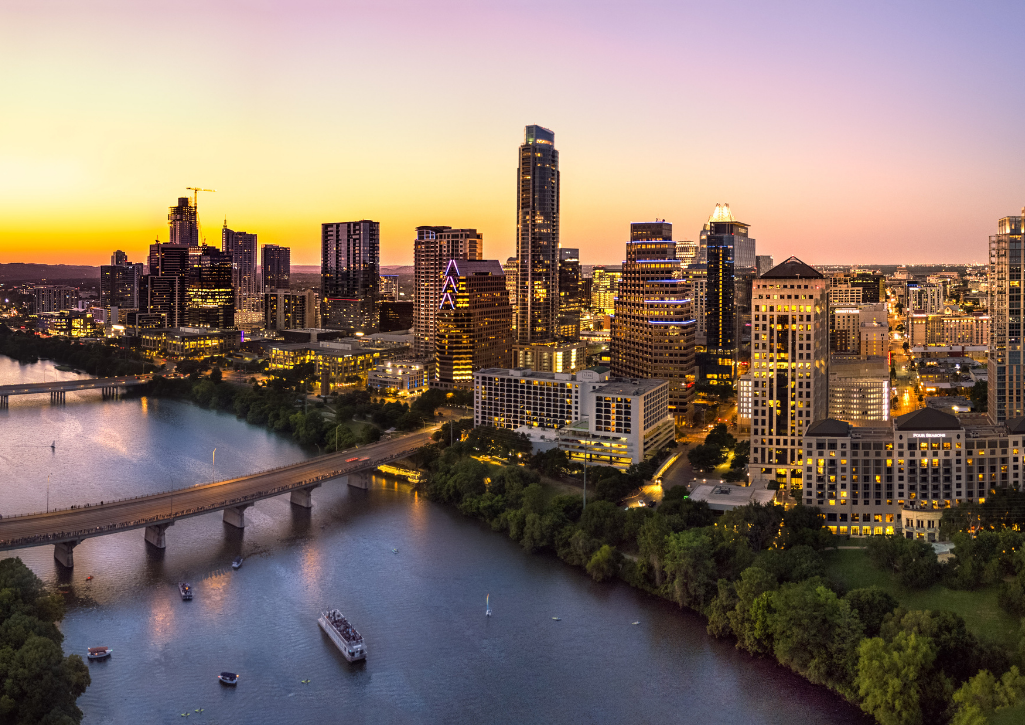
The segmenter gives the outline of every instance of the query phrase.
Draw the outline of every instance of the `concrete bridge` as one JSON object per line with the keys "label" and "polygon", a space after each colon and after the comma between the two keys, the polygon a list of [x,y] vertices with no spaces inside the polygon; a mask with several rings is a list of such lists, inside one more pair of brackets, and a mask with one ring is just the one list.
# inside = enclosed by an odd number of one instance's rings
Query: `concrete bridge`
{"label": "concrete bridge", "polygon": [[8,385],[0,385],[0,408],[6,408],[9,404],[9,397],[13,395],[49,394],[51,403],[64,403],[66,392],[85,390],[98,389],[102,390],[104,399],[118,397],[120,389],[143,384],[150,380],[151,376],[145,375],[106,378],[91,378],[87,379]]}
{"label": "concrete bridge", "polygon": [[55,558],[66,567],[73,567],[73,549],[86,539],[139,528],[145,529],[145,541],[158,548],[166,547],[165,531],[179,519],[222,510],[224,523],[240,528],[245,526],[244,512],[257,501],[289,493],[292,504],[307,508],[313,507],[311,491],[331,479],[346,477],[349,485],[368,489],[370,472],[382,463],[403,458],[429,442],[432,431],[428,430],[350,450],[318,457],[307,461],[238,478],[133,498],[74,506],[68,509],[7,517],[0,520],[0,551],[53,544]]}

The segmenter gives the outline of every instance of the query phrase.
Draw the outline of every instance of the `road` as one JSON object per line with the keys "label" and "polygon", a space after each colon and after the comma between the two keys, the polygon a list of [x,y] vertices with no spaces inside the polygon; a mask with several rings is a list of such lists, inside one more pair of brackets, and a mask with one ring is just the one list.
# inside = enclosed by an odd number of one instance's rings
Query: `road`
{"label": "road", "polygon": [[68,380],[0,386],[0,395],[11,395],[82,390],[142,384],[151,378],[147,375],[104,378],[92,378],[76,380]]}
{"label": "road", "polygon": [[320,481],[373,468],[380,462],[403,457],[430,441],[431,429],[355,449],[317,457],[308,461],[252,475],[126,500],[96,503],[64,510],[0,519],[0,550],[70,541],[173,521],[177,519],[240,505],[308,486]]}

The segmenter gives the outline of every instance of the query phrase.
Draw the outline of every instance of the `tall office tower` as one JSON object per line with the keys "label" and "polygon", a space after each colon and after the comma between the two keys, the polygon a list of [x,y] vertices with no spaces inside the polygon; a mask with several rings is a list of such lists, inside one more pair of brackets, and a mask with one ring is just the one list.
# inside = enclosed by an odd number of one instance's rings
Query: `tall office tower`
{"label": "tall office tower", "polygon": [[828,398],[829,328],[827,283],[822,274],[795,257],[791,257],[753,281],[752,363],[751,455],[749,469],[752,480],[774,480],[793,492],[799,501],[802,482],[802,437],[812,422],[826,418],[828,414]]}
{"label": "tall office tower", "polygon": [[148,313],[165,315],[167,327],[180,327],[186,324],[185,317],[186,293],[188,287],[190,270],[190,246],[182,244],[155,243],[151,245],[148,258],[149,274],[144,277],[140,291],[139,310]]}
{"label": "tall office tower", "polygon": [[380,277],[380,302],[397,302],[399,299],[399,275],[381,275]]}
{"label": "tall office tower", "polygon": [[608,315],[614,314],[614,300],[618,290],[622,272],[602,266],[595,266],[592,271],[591,308],[594,313]]}
{"label": "tall office tower", "polygon": [[368,220],[351,222],[322,224],[322,297],[324,309],[321,322],[326,328],[344,330],[350,333],[372,333],[378,330],[379,314],[377,304],[379,285],[380,223]]}
{"label": "tall office tower", "polygon": [[444,279],[438,314],[435,341],[436,380],[444,387],[473,389],[473,372],[481,369],[508,366],[512,358],[512,313],[501,265],[496,259],[487,261],[452,259],[444,272]]}
{"label": "tall office tower", "polygon": [[481,259],[483,248],[483,237],[474,229],[456,229],[446,226],[421,226],[416,228],[416,237],[414,244],[414,329],[413,352],[415,356],[425,359],[434,355],[437,317],[445,271],[450,260],[457,259],[476,261]]}
{"label": "tall office tower", "polygon": [[64,285],[36,285],[32,288],[33,302],[33,311],[37,314],[47,312],[56,312],[76,309],[79,296],[78,288]]}
{"label": "tall office tower", "polygon": [[582,311],[582,307],[580,295],[580,282],[581,276],[578,249],[563,248],[559,250],[559,315],[557,327],[557,336],[563,340],[575,340],[580,338],[580,318]]}
{"label": "tall office tower", "polygon": [[116,266],[121,265],[128,264],[128,256],[124,251],[120,250],[116,250],[111,257],[111,265]]}
{"label": "tall office tower", "polygon": [[267,292],[279,289],[288,290],[290,285],[290,248],[276,245],[263,245],[262,249],[261,272],[261,279],[263,290]]}
{"label": "tall office tower", "polygon": [[232,256],[211,246],[204,246],[190,250],[190,266],[186,296],[185,315],[186,326],[226,329],[235,327],[235,293],[232,286],[233,266]]}
{"label": "tall office tower", "polygon": [[233,284],[238,302],[254,297],[259,291],[257,287],[258,262],[257,255],[257,234],[231,230],[226,227],[226,219],[222,231],[222,252],[229,254],[232,260],[233,272]]}
{"label": "tall office tower", "polygon": [[558,286],[559,214],[559,156],[554,147],[554,133],[540,126],[532,125],[525,128],[525,141],[519,148],[519,161],[517,181],[517,257],[519,264],[517,283],[517,341],[523,344],[546,343],[555,340],[559,298]]}
{"label": "tall office tower", "polygon": [[694,315],[696,322],[695,344],[699,348],[699,352],[703,353],[707,342],[707,318],[706,311],[708,274],[706,268],[702,265],[691,265],[683,271],[684,278],[689,284],[691,289],[690,295],[694,303]]}
{"label": "tall office tower", "polygon": [[772,256],[768,255],[756,255],[756,270],[757,276],[761,276],[768,271],[774,266]]}
{"label": "tall office tower", "polygon": [[510,303],[514,310],[513,321],[513,328],[515,332],[517,301],[516,295],[519,263],[516,257],[509,257],[503,265],[503,270],[505,274]]}
{"label": "tall office tower", "polygon": [[169,227],[169,240],[171,244],[181,244],[192,247],[199,247],[199,238],[197,206],[193,204],[188,197],[179,197],[177,205],[169,207],[168,219]]}
{"label": "tall office tower", "polygon": [[994,425],[1023,415],[1023,391],[1025,380],[1022,362],[1022,290],[1025,285],[1022,260],[1023,220],[1025,213],[1025,208],[1021,216],[1008,216],[999,220],[997,234],[989,238],[989,312],[991,317],[988,368],[988,413]]}
{"label": "tall office tower", "polygon": [[264,321],[264,327],[269,330],[301,329],[318,327],[317,321],[319,304],[319,294],[313,290],[306,290],[299,292],[294,292],[280,289],[275,291],[264,293],[263,307]]}
{"label": "tall office tower", "polygon": [[854,287],[858,287],[862,289],[862,302],[867,304],[872,303],[885,302],[886,298],[885,283],[886,279],[884,275],[868,273],[863,272],[855,275],[849,282],[850,286]]}
{"label": "tall office tower", "polygon": [[692,397],[695,369],[695,322],[689,284],[682,277],[682,264],[676,257],[676,246],[672,239],[671,224],[662,223],[657,231],[651,224],[631,224],[631,240],[626,246],[626,258],[623,267],[611,330],[611,373],[615,377],[663,379],[669,382],[669,409],[680,421],[685,420]]}
{"label": "tall office tower", "polygon": [[[105,312],[105,319],[108,324],[120,323],[123,312],[139,309],[139,293],[143,264],[130,264],[123,252],[116,252],[112,259],[121,259],[120,263],[100,266],[100,304]],[[114,319],[112,315],[112,308],[118,308],[118,319]]]}
{"label": "tall office tower", "polygon": [[680,260],[684,267],[696,263],[699,252],[699,243],[694,241],[678,241],[676,244],[676,258]]}
{"label": "tall office tower", "polygon": [[738,221],[733,217],[728,204],[717,204],[709,222],[707,241],[706,341],[708,360],[704,373],[710,384],[732,385],[736,372],[738,339],[736,325],[735,275],[738,267],[736,256],[738,249],[745,249],[750,246],[751,260],[747,267],[754,267],[753,241],[748,236],[749,225]]}

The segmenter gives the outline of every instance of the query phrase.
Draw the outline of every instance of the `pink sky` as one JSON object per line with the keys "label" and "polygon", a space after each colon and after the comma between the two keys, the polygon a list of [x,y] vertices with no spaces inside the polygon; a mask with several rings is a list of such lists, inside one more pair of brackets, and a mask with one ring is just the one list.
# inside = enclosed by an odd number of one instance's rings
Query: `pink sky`
{"label": "pink sky", "polygon": [[139,259],[153,238],[167,239],[166,209],[190,185],[218,189],[199,200],[207,241],[218,242],[221,222],[259,234],[260,242],[291,245],[295,264],[319,264],[319,223],[369,218],[382,222],[382,264],[410,263],[414,227],[420,223],[475,227],[484,233],[486,257],[502,259],[514,253],[516,151],[525,124],[537,123],[555,130],[562,171],[562,245],[579,248],[585,264],[620,261],[630,221],[665,218],[674,223],[676,239],[694,238],[716,202],[728,202],[758,240],[758,251],[781,259],[794,254],[811,263],[983,262],[997,219],[1023,207],[1022,58],[1015,34],[1025,20],[1025,5],[1015,4],[764,2],[648,3],[549,2],[545,3],[264,3],[247,2],[145,3],[7,2],[0,11],[0,98],[0,260],[103,264],[116,247]]}

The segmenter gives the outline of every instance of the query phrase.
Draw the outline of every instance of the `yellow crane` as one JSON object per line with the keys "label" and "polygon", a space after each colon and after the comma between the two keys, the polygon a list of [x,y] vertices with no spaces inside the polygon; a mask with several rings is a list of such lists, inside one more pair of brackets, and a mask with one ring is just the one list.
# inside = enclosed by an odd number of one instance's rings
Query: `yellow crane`
{"label": "yellow crane", "polygon": [[193,207],[196,208],[196,218],[197,228],[202,244],[206,245],[205,235],[202,234],[200,220],[199,222],[198,207],[198,194],[200,191],[205,192],[216,192],[216,190],[196,187],[185,187],[189,190],[193,191]]}

